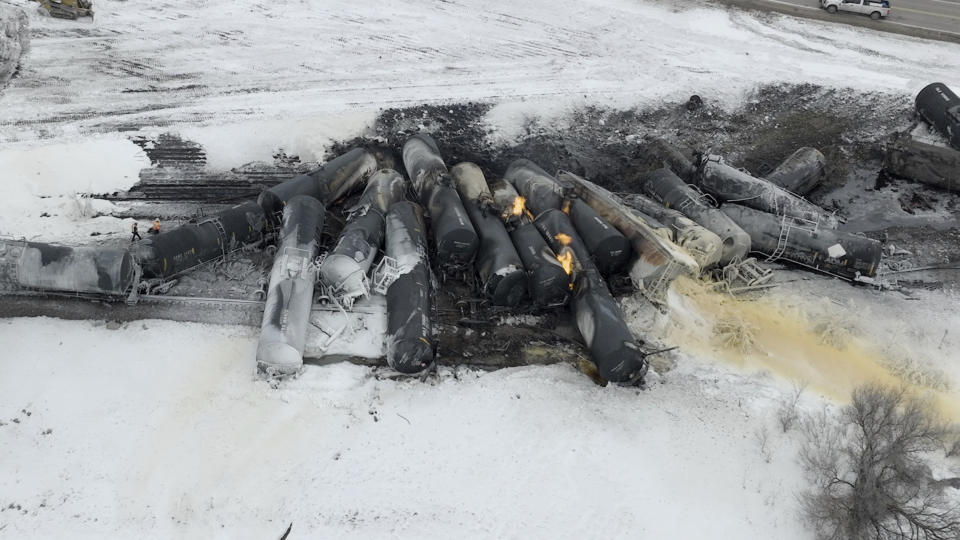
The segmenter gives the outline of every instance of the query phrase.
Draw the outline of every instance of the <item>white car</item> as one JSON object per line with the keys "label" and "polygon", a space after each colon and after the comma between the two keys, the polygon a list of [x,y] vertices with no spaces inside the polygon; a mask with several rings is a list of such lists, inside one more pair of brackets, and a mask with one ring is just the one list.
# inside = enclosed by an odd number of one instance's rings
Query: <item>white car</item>
{"label": "white car", "polygon": [[875,20],[887,17],[891,10],[889,1],[885,0],[820,0],[821,7],[831,13],[835,13],[838,11],[848,11],[868,15]]}

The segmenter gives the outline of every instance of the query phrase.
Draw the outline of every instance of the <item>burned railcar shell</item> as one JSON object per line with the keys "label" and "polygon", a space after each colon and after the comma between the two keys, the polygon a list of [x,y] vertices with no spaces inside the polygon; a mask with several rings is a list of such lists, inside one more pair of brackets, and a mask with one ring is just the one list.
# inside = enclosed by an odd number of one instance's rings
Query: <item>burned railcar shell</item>
{"label": "burned railcar shell", "polygon": [[533,223],[525,223],[518,226],[509,233],[512,240],[523,263],[526,272],[528,293],[535,306],[549,306],[565,303],[571,290],[571,276],[564,270],[552,249],[548,244],[539,230]]}
{"label": "burned railcar shell", "polygon": [[273,263],[261,327],[261,333],[257,351],[257,361],[258,371],[269,376],[281,376],[295,374],[301,367],[316,277],[313,262],[318,252],[325,211],[324,205],[312,196],[300,195],[288,200],[284,209],[278,250]]}
{"label": "burned railcar shell", "polygon": [[702,161],[698,184],[702,189],[724,202],[730,202],[778,215],[784,215],[817,223],[820,227],[835,228],[839,225],[837,218],[823,209],[798,196],[791,193],[767,180],[755,177],[725,163],[717,157],[713,156]]}
{"label": "burned railcar shell", "polygon": [[779,259],[792,262],[820,271],[852,280],[861,276],[872,277],[876,275],[882,255],[882,245],[878,241],[864,237],[828,229],[813,230],[792,224],[788,219],[744,206],[727,203],[720,209],[749,233],[752,239],[752,250]]}
{"label": "burned railcar shell", "polygon": [[255,202],[247,202],[215,214],[196,223],[189,223],[155,235],[150,235],[135,244],[133,250],[136,260],[142,266],[145,277],[164,278],[172,276],[218,258],[244,244],[255,242],[261,238],[264,228],[264,216],[262,208]]}
{"label": "burned railcar shell", "polygon": [[554,178],[533,162],[527,159],[517,159],[510,164],[503,178],[511,181],[535,217],[550,209],[563,209],[569,213],[586,246],[601,272],[607,274],[621,271],[631,257],[632,250],[629,240],[611,224],[583,201],[572,200],[567,203],[562,185]]}
{"label": "burned railcar shell", "polygon": [[782,188],[792,193],[803,196],[812,191],[823,178],[826,162],[825,156],[817,149],[810,147],[801,147],[779,164],[775,169],[765,176],[765,179]]}
{"label": "burned railcar shell", "polygon": [[139,270],[130,252],[125,249],[105,247],[73,247],[43,243],[0,239],[0,282],[19,288],[114,297],[127,296],[137,285]]}
{"label": "burned railcar shell", "polygon": [[377,160],[373,154],[362,148],[355,148],[327,162],[319,168],[307,174],[302,174],[261,192],[257,202],[275,225],[279,225],[275,218],[291,198],[300,195],[307,195],[317,199],[326,205],[330,205],[359,186],[365,179],[377,169]]}
{"label": "burned railcar shell", "polygon": [[403,161],[415,192],[421,204],[429,214],[434,247],[439,265],[444,269],[455,270],[464,268],[472,262],[479,244],[479,238],[467,215],[461,199],[453,185],[436,143],[428,134],[417,134],[407,140],[403,147]]}
{"label": "burned railcar shell", "polygon": [[647,370],[646,359],[626,323],[621,309],[611,294],[604,279],[590,258],[589,252],[567,215],[558,210],[548,209],[537,217],[535,224],[549,241],[555,251],[559,252],[567,246],[575,258],[575,276],[572,306],[577,326],[584,340],[600,376],[608,381],[624,383],[640,381]]}
{"label": "burned railcar shell", "polygon": [[521,197],[514,186],[510,182],[505,179],[500,179],[488,184],[493,200],[493,204],[499,213],[503,222],[508,225],[513,225],[519,223],[525,217],[525,198],[522,204],[518,205],[517,199]]}
{"label": "burned railcar shell", "polygon": [[960,97],[943,83],[931,83],[918,92],[915,102],[915,107],[918,115],[943,135],[954,148],[960,150]]}
{"label": "burned railcar shell", "polygon": [[655,171],[645,178],[641,187],[645,193],[668,208],[676,209],[719,237],[722,245],[719,264],[725,265],[736,259],[743,259],[750,250],[750,236],[745,232],[732,220],[718,209],[704,202],[701,195],[670,170],[663,168]]}
{"label": "burned railcar shell", "polygon": [[583,240],[599,270],[602,274],[607,275],[623,271],[631,259],[633,252],[630,241],[623,234],[604,219],[584,201],[578,198],[571,200],[569,208],[570,219]]}
{"label": "burned railcar shell", "polygon": [[549,209],[560,209],[563,203],[564,197],[561,186],[555,179],[536,164],[528,159],[518,159],[510,163],[503,177],[513,184],[520,195],[525,198],[527,206],[535,217]]}
{"label": "burned railcar shell", "polygon": [[430,315],[431,307],[431,279],[427,251],[427,240],[422,208],[415,203],[404,201],[392,204],[386,216],[386,254],[397,261],[401,274],[387,289],[387,318],[386,357],[388,365],[399,372],[411,374],[421,372],[433,365],[434,353]]}
{"label": "burned railcar shell", "polygon": [[367,293],[366,277],[375,257],[383,245],[386,212],[393,203],[403,199],[405,188],[404,178],[397,172],[391,169],[381,169],[371,176],[363,193],[352,209],[335,247],[325,257],[319,268],[322,281],[332,290],[333,294],[349,299],[355,298]]}
{"label": "burned railcar shell", "polygon": [[702,269],[707,269],[719,264],[722,252],[722,244],[718,235],[672,208],[668,208],[644,195],[640,194],[629,194],[624,197],[624,202],[634,210],[640,213],[642,219],[648,220],[652,219],[660,223],[669,230],[670,240],[688,252],[696,261]]}
{"label": "burned railcar shell", "polygon": [[483,291],[490,299],[493,305],[515,307],[527,296],[526,276],[523,263],[493,203],[493,199],[483,174],[479,167],[473,163],[466,162],[455,165],[450,171],[466,210],[479,236],[480,242],[475,265],[479,278],[483,285]]}

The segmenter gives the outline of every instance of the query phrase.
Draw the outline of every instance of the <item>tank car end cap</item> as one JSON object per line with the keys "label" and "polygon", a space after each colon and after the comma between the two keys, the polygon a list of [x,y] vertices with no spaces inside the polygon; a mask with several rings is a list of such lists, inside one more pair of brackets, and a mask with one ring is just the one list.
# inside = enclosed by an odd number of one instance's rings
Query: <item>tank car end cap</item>
{"label": "tank car end cap", "polygon": [[409,374],[421,373],[434,362],[433,348],[426,339],[420,338],[399,340],[388,343],[387,352],[387,362],[390,367],[402,373]]}
{"label": "tank car end cap", "polygon": [[592,358],[598,369],[598,373],[605,380],[616,383],[631,383],[641,380],[646,373],[648,366],[643,354],[631,343],[624,343],[612,350],[606,351],[597,357]]}
{"label": "tank car end cap", "polygon": [[296,374],[302,367],[303,363],[302,358],[302,354],[293,347],[288,344],[280,342],[261,342],[258,347],[257,356],[257,371],[269,377],[283,377]]}
{"label": "tank car end cap", "polygon": [[496,275],[491,277],[487,286],[487,293],[490,297],[493,304],[499,306],[514,307],[518,306],[523,299],[527,297],[527,280],[525,272],[522,268],[514,268],[513,270],[500,275]]}
{"label": "tank car end cap", "polygon": [[449,232],[437,239],[437,252],[441,262],[466,263],[472,259],[478,247],[479,240],[475,232],[471,229],[462,229]]}

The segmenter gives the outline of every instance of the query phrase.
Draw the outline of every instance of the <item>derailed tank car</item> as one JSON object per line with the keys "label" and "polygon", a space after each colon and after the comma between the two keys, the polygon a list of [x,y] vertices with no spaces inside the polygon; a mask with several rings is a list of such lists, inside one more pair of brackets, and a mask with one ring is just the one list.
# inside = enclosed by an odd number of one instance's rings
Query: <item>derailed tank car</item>
{"label": "derailed tank car", "polygon": [[828,229],[814,229],[786,218],[739,205],[727,203],[720,209],[749,233],[752,239],[752,251],[763,253],[772,259],[783,259],[820,271],[852,280],[861,277],[875,277],[882,255],[882,245],[876,240]]}
{"label": "derailed tank car", "polygon": [[604,219],[584,201],[578,198],[570,201],[569,212],[570,219],[588,248],[593,259],[601,273],[607,275],[622,271],[630,260],[633,252],[630,242],[623,234]]}
{"label": "derailed tank car", "polygon": [[136,243],[132,249],[136,260],[142,266],[145,277],[158,278],[167,278],[216,259],[245,244],[255,242],[261,239],[264,228],[264,214],[262,209],[256,202],[247,202],[215,214],[196,223],[189,223],[144,239]]}
{"label": "derailed tank car", "polygon": [[838,224],[837,217],[821,208],[765,179],[758,178],[727,164],[718,156],[708,156],[701,163],[698,185],[704,190],[724,202],[732,202],[777,215],[784,215],[817,223],[820,227],[837,228]]}
{"label": "derailed tank car", "polygon": [[531,221],[518,226],[509,233],[526,270],[529,295],[535,305],[540,306],[548,306],[560,304],[565,302],[571,290],[571,275],[565,270],[552,249],[548,244],[541,233]]}
{"label": "derailed tank car", "polygon": [[140,277],[140,269],[127,249],[106,247],[73,247],[42,243],[0,239],[0,282],[15,288],[120,298],[128,296],[135,291]]}
{"label": "derailed tank car", "polygon": [[603,278],[593,262],[585,245],[567,215],[558,210],[548,209],[540,214],[535,221],[536,225],[563,259],[568,256],[575,275],[572,308],[578,328],[584,340],[600,376],[607,381],[623,383],[640,381],[647,370],[646,358],[626,324],[621,309],[612,296]]}
{"label": "derailed tank car", "polygon": [[827,158],[818,150],[810,147],[801,147],[779,164],[775,169],[765,176],[766,180],[792,193],[803,196],[812,191],[823,178]]}
{"label": "derailed tank car", "polygon": [[960,151],[960,98],[948,87],[942,83],[933,83],[921,89],[916,98],[915,105],[917,113],[945,137],[952,146]]}
{"label": "derailed tank car", "polygon": [[504,178],[512,182],[536,218],[549,209],[563,209],[571,218],[580,233],[585,245],[602,273],[606,274],[620,271],[630,259],[632,252],[631,244],[624,235],[582,201],[576,200],[566,202],[561,184],[535,163],[527,159],[517,159],[509,165]]}
{"label": "derailed tank car", "polygon": [[563,195],[561,187],[556,180],[535,163],[528,159],[517,159],[510,163],[503,177],[512,183],[521,196],[525,198],[527,207],[532,211],[534,217],[548,209],[560,209],[563,202]]}
{"label": "derailed tank car", "polygon": [[317,199],[326,205],[331,204],[351,191],[377,169],[377,160],[372,153],[362,148],[355,148],[327,162],[318,169],[306,174],[302,174],[263,191],[258,198],[258,203],[275,226],[280,224],[278,218],[288,200],[297,195],[307,195]]}
{"label": "derailed tank car", "polygon": [[565,303],[571,289],[571,276],[564,270],[556,256],[532,221],[529,212],[525,206],[525,198],[520,195],[509,181],[502,179],[492,183],[489,187],[496,207],[502,220],[510,226],[509,235],[525,269],[528,294],[535,306],[551,306]]}
{"label": "derailed tank car", "polygon": [[412,184],[421,204],[429,213],[431,229],[438,263],[443,268],[453,270],[464,268],[472,262],[479,244],[479,239],[467,215],[459,195],[453,185],[436,143],[428,134],[417,134],[407,140],[403,147],[403,161]]}
{"label": "derailed tank car", "polygon": [[300,195],[288,200],[283,213],[283,222],[280,232],[280,244],[272,267],[257,352],[257,370],[269,376],[281,376],[295,374],[302,366],[302,358],[313,297],[316,274],[313,262],[319,248],[319,239],[323,226],[325,209],[322,203],[310,196]]}
{"label": "derailed tank car", "polygon": [[403,373],[419,373],[430,367],[435,359],[432,338],[432,323],[430,319],[431,301],[431,279],[428,259],[426,234],[422,211],[419,205],[408,201],[402,201],[391,205],[386,218],[386,254],[397,261],[401,275],[387,289],[387,317],[386,358],[389,366]]}
{"label": "derailed tank car", "polygon": [[750,236],[726,215],[713,206],[704,201],[702,195],[695,190],[669,169],[663,168],[654,171],[643,180],[642,188],[645,193],[668,208],[676,209],[718,236],[721,241],[721,255],[718,263],[725,265],[736,259],[741,259],[745,257],[750,248]]}
{"label": "derailed tank car", "polygon": [[494,305],[501,306],[515,307],[527,296],[526,279],[523,264],[494,205],[493,199],[481,170],[476,164],[465,162],[456,165],[450,170],[466,210],[480,238],[480,243],[475,265],[477,272],[483,285],[483,290]]}
{"label": "derailed tank car", "polygon": [[349,304],[354,299],[368,293],[368,288],[366,277],[375,257],[382,247],[384,237],[385,215],[391,205],[403,199],[405,184],[403,177],[393,169],[381,169],[371,176],[363,193],[352,209],[335,247],[326,256],[320,266],[321,279],[331,290],[333,294]]}

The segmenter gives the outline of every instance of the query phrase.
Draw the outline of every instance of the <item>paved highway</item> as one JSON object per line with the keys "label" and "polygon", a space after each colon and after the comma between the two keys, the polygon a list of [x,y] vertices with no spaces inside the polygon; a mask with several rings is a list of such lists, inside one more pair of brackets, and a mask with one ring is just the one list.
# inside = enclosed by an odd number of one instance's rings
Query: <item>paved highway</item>
{"label": "paved highway", "polygon": [[892,9],[890,15],[885,19],[873,22],[867,15],[845,12],[829,14],[820,8],[818,0],[720,0],[725,3],[784,12],[806,17],[833,21],[876,29],[960,42],[960,0],[890,0]]}

